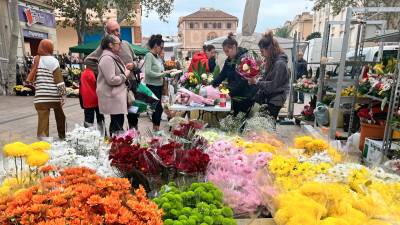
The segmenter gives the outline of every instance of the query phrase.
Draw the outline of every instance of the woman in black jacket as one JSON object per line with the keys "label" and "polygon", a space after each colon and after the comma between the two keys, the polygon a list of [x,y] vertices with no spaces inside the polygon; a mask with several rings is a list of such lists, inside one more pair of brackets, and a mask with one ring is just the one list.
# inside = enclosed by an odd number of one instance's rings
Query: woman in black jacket
{"label": "woman in black jacket", "polygon": [[247,115],[254,103],[253,97],[256,91],[255,87],[250,85],[236,70],[237,65],[243,57],[245,57],[249,50],[242,48],[238,47],[237,41],[233,38],[233,34],[229,34],[228,38],[224,40],[222,44],[223,50],[227,57],[228,57],[225,61],[223,68],[219,76],[215,78],[212,85],[215,87],[219,86],[226,78],[228,81],[228,87],[232,101],[232,108],[235,116],[240,112],[246,113]]}
{"label": "woman in black jacket", "polygon": [[248,79],[249,83],[258,89],[255,99],[256,102],[261,105],[261,111],[267,113],[276,120],[278,116],[280,109],[284,106],[289,88],[289,71],[287,65],[288,61],[288,57],[280,47],[277,41],[273,36],[272,32],[267,32],[258,43],[261,53],[265,60],[265,72],[258,80],[255,78]]}

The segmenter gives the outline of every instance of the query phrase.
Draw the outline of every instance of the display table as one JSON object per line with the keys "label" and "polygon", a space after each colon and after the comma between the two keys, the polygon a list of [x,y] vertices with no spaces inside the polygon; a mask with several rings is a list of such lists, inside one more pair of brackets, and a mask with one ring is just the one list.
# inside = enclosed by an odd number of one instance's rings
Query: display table
{"label": "display table", "polygon": [[199,111],[199,114],[197,119],[199,119],[203,120],[205,112],[206,113],[210,113],[218,120],[219,120],[218,116],[218,112],[230,112],[231,110],[231,101],[227,101],[226,106],[227,107],[220,107],[219,105],[211,106],[198,107],[196,106],[189,106],[178,104],[174,104],[169,107],[170,110],[177,111],[184,111],[189,113],[188,115],[190,119],[190,112],[193,111]]}

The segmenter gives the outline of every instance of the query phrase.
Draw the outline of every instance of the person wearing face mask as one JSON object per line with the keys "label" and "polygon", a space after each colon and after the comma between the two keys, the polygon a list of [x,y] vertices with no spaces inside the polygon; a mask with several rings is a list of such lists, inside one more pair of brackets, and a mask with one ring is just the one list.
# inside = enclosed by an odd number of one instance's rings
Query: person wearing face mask
{"label": "person wearing face mask", "polygon": [[254,103],[253,96],[256,90],[254,86],[249,85],[246,79],[245,79],[237,72],[236,67],[236,63],[241,61],[240,60],[248,54],[248,50],[244,48],[238,47],[237,41],[233,37],[232,32],[224,41],[222,45],[224,53],[226,54],[227,58],[225,61],[223,68],[220,74],[214,80],[212,84],[214,87],[218,87],[226,78],[228,82],[228,88],[230,92],[230,96],[232,99],[232,109],[235,115],[241,112],[248,114]]}
{"label": "person wearing face mask", "polygon": [[157,132],[160,128],[161,118],[163,111],[161,101],[163,88],[163,84],[164,80],[163,79],[166,74],[160,55],[162,54],[164,46],[164,42],[161,35],[152,35],[149,40],[148,45],[151,51],[146,54],[144,68],[145,66],[145,82],[147,86],[160,100],[157,104],[156,108],[152,116],[153,130]]}
{"label": "person wearing face mask", "polygon": [[102,53],[99,60],[97,83],[96,91],[98,98],[99,111],[103,114],[110,115],[111,119],[109,129],[110,137],[123,131],[124,119],[126,113],[127,115],[127,87],[125,83],[132,75],[131,71],[124,65],[123,61],[119,56],[121,49],[121,42],[119,37],[112,35],[106,35],[101,42]]}
{"label": "person wearing face mask", "polygon": [[[216,53],[215,48],[213,45],[204,45],[203,48],[203,52],[199,52],[194,54],[188,71],[191,72],[193,72],[193,70],[197,70],[199,62],[204,66],[205,64],[206,68],[206,72],[213,72],[214,69],[216,65],[215,62],[215,57]],[[213,68],[211,68],[209,64],[210,62],[213,63]]]}
{"label": "person wearing face mask", "polygon": [[273,36],[272,30],[264,35],[258,44],[262,55],[265,61],[265,72],[260,78],[249,78],[248,82],[257,88],[257,93],[255,96],[255,101],[261,105],[260,111],[271,116],[276,120],[279,114],[279,112],[285,103],[289,89],[289,70],[287,65],[288,61],[288,57],[280,47],[277,40]]}
{"label": "person wearing face mask", "polygon": [[[121,45],[121,50],[118,54],[124,64],[128,70],[132,71],[131,79],[129,79],[129,90],[136,89],[137,85],[137,79],[134,79],[133,71],[136,66],[134,60],[136,56],[128,41],[122,40]],[[99,46],[96,50],[87,56],[84,61],[84,64],[88,67],[94,72],[97,77],[98,73],[98,60],[104,50]],[[113,35],[120,38],[120,26],[117,21],[110,20],[106,23],[105,30],[105,35]],[[130,129],[134,128],[138,129],[138,122],[139,114],[131,113],[127,113],[128,124]],[[132,91],[135,92],[136,90]]]}

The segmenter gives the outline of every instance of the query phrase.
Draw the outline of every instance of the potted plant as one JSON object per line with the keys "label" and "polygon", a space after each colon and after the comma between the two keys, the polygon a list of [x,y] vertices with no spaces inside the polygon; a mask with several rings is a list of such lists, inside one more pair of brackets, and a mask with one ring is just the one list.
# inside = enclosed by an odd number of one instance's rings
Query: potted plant
{"label": "potted plant", "polygon": [[387,115],[387,108],[383,109],[382,111],[381,108],[379,104],[377,105],[366,108],[363,108],[359,110],[357,114],[360,119],[361,124],[360,137],[360,142],[359,147],[360,151],[363,151],[364,147],[365,138],[379,139],[383,139],[384,135],[385,125],[385,119]]}

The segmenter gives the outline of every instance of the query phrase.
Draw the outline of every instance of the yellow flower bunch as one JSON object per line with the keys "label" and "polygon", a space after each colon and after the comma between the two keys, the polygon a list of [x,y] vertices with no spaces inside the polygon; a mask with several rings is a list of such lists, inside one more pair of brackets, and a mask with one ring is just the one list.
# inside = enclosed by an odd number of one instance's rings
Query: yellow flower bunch
{"label": "yellow flower bunch", "polygon": [[355,169],[349,173],[351,174],[348,177],[348,183],[351,189],[357,192],[358,193],[363,193],[365,192],[364,187],[369,184],[371,175],[370,174],[365,167],[362,167],[360,170],[356,169]]}
{"label": "yellow flower bunch", "polygon": [[365,225],[396,224],[400,219],[399,203],[400,184],[372,183],[367,188],[367,194],[353,192],[349,186],[345,184],[333,183],[323,183],[309,182],[296,189],[280,195],[276,199],[276,205],[278,209],[274,217],[275,221],[279,225],[309,224],[324,225]]}
{"label": "yellow flower bunch", "polygon": [[318,152],[321,152],[327,150],[329,147],[328,143],[325,141],[321,139],[315,139],[309,136],[303,136],[301,137],[295,138],[295,148],[298,149],[305,149],[305,153],[308,155],[312,155]]}
{"label": "yellow flower bunch", "polygon": [[29,166],[35,167],[39,167],[44,165],[48,161],[50,157],[49,154],[41,151],[35,150],[34,150],[27,156],[26,161]]}
{"label": "yellow flower bunch", "polygon": [[32,150],[33,149],[29,146],[21,142],[16,142],[5,145],[3,148],[3,152],[6,156],[13,157],[24,157],[28,155],[29,155]]}
{"label": "yellow flower bunch", "polygon": [[22,85],[17,85],[15,86],[14,87],[14,91],[19,92],[21,91],[24,86]]}
{"label": "yellow flower bunch", "polygon": [[356,94],[356,90],[355,86],[351,85],[353,86],[350,86],[346,88],[341,91],[341,96],[354,96]]}
{"label": "yellow flower bunch", "polygon": [[30,186],[33,182],[34,183],[33,181],[37,180],[37,176],[32,174],[27,173],[23,173],[20,178],[20,179],[15,178],[17,177],[9,177],[4,179],[2,184],[0,186],[0,197],[9,195],[9,194],[17,191],[21,189],[22,188]]}
{"label": "yellow flower bunch", "polygon": [[262,152],[267,152],[276,154],[277,153],[277,149],[276,147],[271,145],[271,144],[266,143],[250,142],[244,140],[240,138],[238,138],[235,140],[235,144],[237,147],[244,148],[246,154],[254,154]]}
{"label": "yellow flower bunch", "polygon": [[190,72],[189,75],[189,83],[192,84],[198,84],[198,81],[194,73],[192,72]]}
{"label": "yellow flower bunch", "polygon": [[295,142],[294,147],[298,149],[304,149],[306,148],[306,144],[307,144],[313,141],[313,138],[310,136],[301,136],[303,137],[299,137],[295,138]]}
{"label": "yellow flower bunch", "polygon": [[50,150],[51,146],[48,142],[40,141],[39,142],[35,142],[31,144],[30,143],[30,147],[34,150],[41,151],[45,151]]}
{"label": "yellow flower bunch", "polygon": [[275,183],[279,188],[287,191],[296,189],[300,187],[304,182],[311,181],[319,174],[327,174],[332,165],[325,163],[314,164],[309,162],[299,162],[295,157],[289,157],[276,156],[269,162],[269,166],[268,168],[270,172],[275,178]]}

